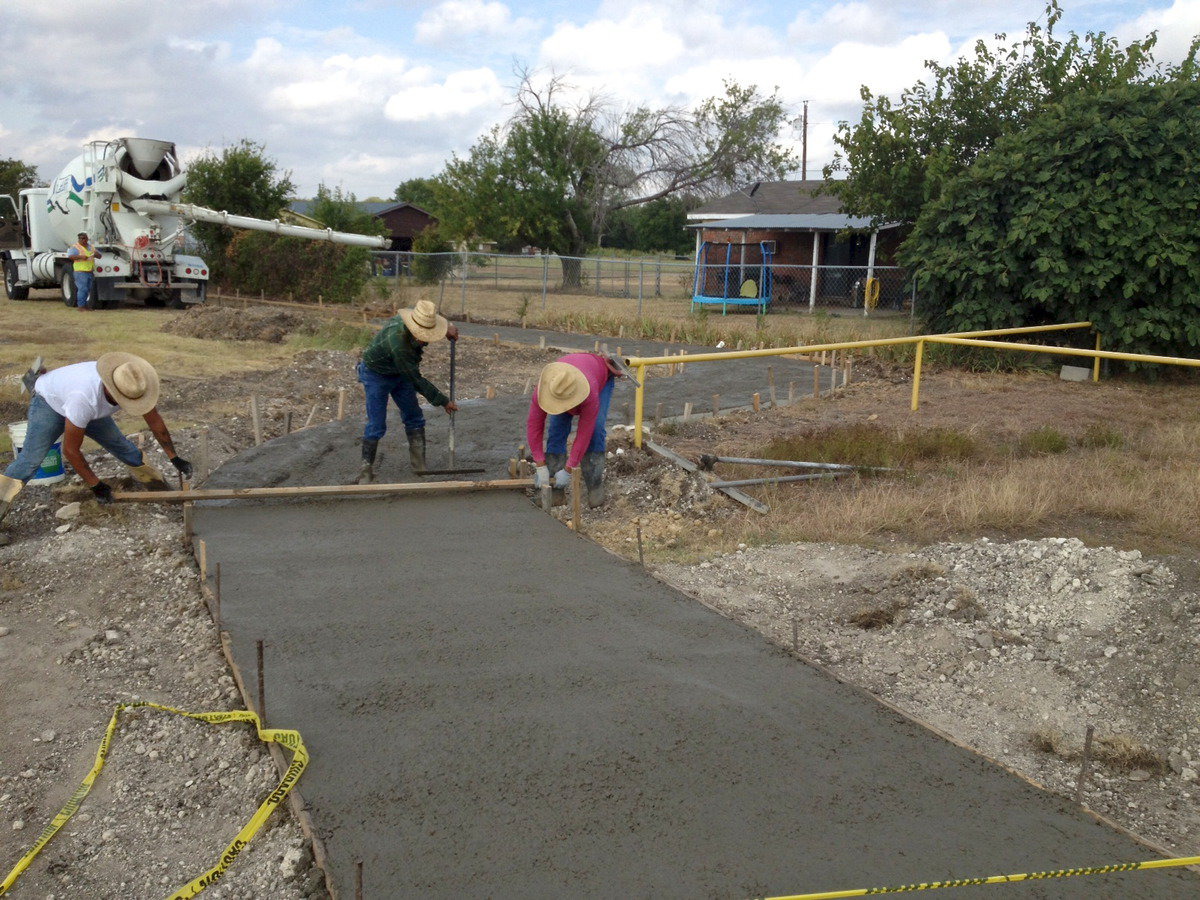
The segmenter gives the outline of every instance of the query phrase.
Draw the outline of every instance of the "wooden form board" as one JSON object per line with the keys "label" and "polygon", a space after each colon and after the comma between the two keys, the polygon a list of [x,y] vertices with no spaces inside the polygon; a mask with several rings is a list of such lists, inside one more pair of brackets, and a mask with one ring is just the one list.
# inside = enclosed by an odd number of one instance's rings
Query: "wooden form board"
{"label": "wooden form board", "polygon": [[341,485],[227,489],[213,488],[182,491],[138,491],[114,492],[114,499],[123,502],[160,503],[188,503],[211,500],[264,499],[290,499],[308,497],[332,497],[460,492],[500,490],[518,490],[532,487],[532,479],[426,482],[357,485]]}

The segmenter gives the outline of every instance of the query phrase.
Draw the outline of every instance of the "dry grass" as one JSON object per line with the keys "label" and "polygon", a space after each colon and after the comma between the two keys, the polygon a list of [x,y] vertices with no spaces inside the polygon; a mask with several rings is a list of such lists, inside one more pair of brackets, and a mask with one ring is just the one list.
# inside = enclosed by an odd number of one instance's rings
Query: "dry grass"
{"label": "dry grass", "polygon": [[[1140,769],[1156,775],[1167,771],[1167,761],[1162,753],[1142,743],[1129,734],[1116,733],[1112,735],[1095,737],[1091,751],[1091,759],[1096,763],[1121,772],[1129,772]],[[1069,738],[1059,729],[1046,727],[1037,730],[1030,735],[1030,743],[1037,750],[1054,755],[1065,760],[1078,760],[1082,758],[1082,740]]]}

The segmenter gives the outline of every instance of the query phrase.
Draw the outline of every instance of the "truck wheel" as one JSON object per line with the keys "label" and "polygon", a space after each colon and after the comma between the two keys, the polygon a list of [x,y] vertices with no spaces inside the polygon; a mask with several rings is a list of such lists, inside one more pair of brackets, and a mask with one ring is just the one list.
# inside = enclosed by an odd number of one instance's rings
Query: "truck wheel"
{"label": "truck wheel", "polygon": [[64,268],[60,273],[60,285],[62,300],[67,307],[76,307],[76,289],[73,274],[73,270]]}
{"label": "truck wheel", "polygon": [[4,277],[6,294],[9,300],[16,301],[27,300],[29,295],[29,287],[17,287],[17,271],[16,264],[11,261],[4,261]]}

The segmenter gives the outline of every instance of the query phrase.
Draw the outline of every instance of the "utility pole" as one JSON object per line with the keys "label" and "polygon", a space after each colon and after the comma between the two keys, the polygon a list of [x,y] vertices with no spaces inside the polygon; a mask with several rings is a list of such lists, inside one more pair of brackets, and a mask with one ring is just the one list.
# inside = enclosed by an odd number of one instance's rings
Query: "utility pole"
{"label": "utility pole", "polygon": [[809,122],[808,115],[808,101],[806,100],[803,107],[802,142],[802,180],[807,180],[807,158],[808,136],[808,126]]}

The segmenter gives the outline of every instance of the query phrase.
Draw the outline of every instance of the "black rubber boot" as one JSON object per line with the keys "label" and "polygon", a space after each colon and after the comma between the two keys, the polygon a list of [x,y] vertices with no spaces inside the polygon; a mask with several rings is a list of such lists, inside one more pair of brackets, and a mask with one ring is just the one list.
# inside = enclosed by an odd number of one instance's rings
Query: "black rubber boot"
{"label": "black rubber boot", "polygon": [[[567,454],[556,454],[546,453],[546,463],[552,485],[555,474],[559,471],[564,469],[568,459]],[[566,504],[567,500],[565,489],[551,489],[551,506],[561,506]]]}
{"label": "black rubber boot", "polygon": [[594,508],[601,506],[605,500],[604,472],[607,454],[603,451],[585,453],[582,462],[582,479],[586,488],[588,506]]}
{"label": "black rubber boot", "polygon": [[426,437],[424,428],[407,433],[409,447],[410,465],[415,473],[421,473],[427,469],[426,458]]}
{"label": "black rubber boot", "polygon": [[362,443],[362,456],[363,462],[358,475],[355,480],[355,484],[372,484],[375,480],[373,468],[377,453],[379,440],[372,440],[364,439]]}

